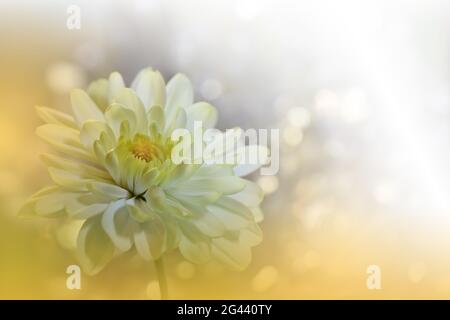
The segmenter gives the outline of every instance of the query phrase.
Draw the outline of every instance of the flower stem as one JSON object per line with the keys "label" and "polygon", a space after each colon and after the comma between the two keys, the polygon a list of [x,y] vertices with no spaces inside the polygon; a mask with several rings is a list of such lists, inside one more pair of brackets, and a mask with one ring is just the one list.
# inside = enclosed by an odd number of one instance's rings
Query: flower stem
{"label": "flower stem", "polygon": [[155,261],[155,265],[157,273],[159,284],[161,299],[162,300],[167,300],[168,298],[168,291],[167,280],[164,266],[163,257],[161,257]]}

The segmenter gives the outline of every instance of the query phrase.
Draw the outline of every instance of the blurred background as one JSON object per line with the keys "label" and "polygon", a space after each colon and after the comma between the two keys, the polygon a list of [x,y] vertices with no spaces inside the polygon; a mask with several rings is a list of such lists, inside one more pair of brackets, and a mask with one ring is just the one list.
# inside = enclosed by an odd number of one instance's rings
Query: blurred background
{"label": "blurred background", "polygon": [[[90,81],[120,71],[129,84],[138,70],[147,66],[161,70],[166,80],[179,71],[186,74],[193,80],[197,100],[210,100],[219,110],[219,128],[279,128],[281,140],[280,171],[277,176],[252,177],[265,191],[263,232],[265,241],[253,250],[252,265],[242,273],[232,272],[214,263],[198,266],[185,262],[175,253],[168,257],[167,265],[171,298],[339,299],[450,298],[450,2],[443,0],[339,1],[237,0],[217,1],[183,0],[117,1],[15,1],[0,2],[0,298],[83,299],[121,298],[158,299],[154,267],[133,256],[126,256],[111,264],[99,276],[82,276],[82,290],[66,290],[66,267],[77,262],[57,241],[46,220],[21,220],[15,214],[27,197],[51,181],[38,155],[48,147],[33,134],[40,122],[34,112],[34,105],[44,105],[68,111],[68,91],[74,87],[86,87]],[[368,265],[378,265],[381,271],[381,290],[369,290],[366,285]],[[70,30],[66,27],[69,5],[80,6],[81,29]]]}

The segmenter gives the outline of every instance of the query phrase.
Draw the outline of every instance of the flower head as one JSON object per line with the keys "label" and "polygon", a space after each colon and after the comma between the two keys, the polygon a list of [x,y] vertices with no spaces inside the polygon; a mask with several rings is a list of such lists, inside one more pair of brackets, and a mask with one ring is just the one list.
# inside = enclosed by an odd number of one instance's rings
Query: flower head
{"label": "flower head", "polygon": [[86,91],[75,89],[70,94],[73,116],[45,107],[37,107],[38,114],[47,123],[37,128],[37,134],[51,146],[55,153],[42,155],[54,184],[34,194],[22,209],[23,214],[57,219],[61,221],[73,221],[80,222],[76,246],[77,254],[84,269],[91,274],[99,272],[113,257],[133,249],[145,260],[155,260],[168,251],[178,249],[185,258],[195,263],[202,263],[214,258],[240,270],[250,263],[250,249],[261,241],[261,231],[257,224],[262,216],[259,206],[264,194],[256,184],[238,176],[249,172],[248,168],[238,165],[207,163],[174,163],[171,154],[176,143],[171,137],[174,130],[181,128],[192,130],[195,121],[201,121],[204,128],[213,128],[217,120],[217,109],[205,102],[194,103],[192,85],[185,75],[177,74],[166,84],[158,71],[147,68],[138,73],[130,88],[126,87],[120,73],[112,73],[108,79],[101,79],[92,83]]}

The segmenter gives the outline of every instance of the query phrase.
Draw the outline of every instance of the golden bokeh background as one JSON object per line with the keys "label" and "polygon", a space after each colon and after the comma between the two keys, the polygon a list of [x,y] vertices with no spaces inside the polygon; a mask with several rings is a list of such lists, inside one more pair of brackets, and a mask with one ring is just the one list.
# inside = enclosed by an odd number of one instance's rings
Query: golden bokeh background
{"label": "golden bokeh background", "polygon": [[[152,0],[148,1],[18,1],[2,1],[0,10],[0,298],[77,299],[158,299],[158,287],[153,266],[132,255],[123,256],[94,278],[83,274],[81,291],[66,289],[66,266],[77,263],[72,254],[63,248],[46,220],[28,220],[17,217],[16,213],[26,198],[50,181],[38,155],[48,147],[33,134],[40,122],[34,111],[35,104],[69,111],[67,92],[74,87],[86,87],[88,82],[118,70],[129,83],[139,69],[149,66],[159,69],[167,79],[177,72],[185,72],[193,81],[198,99],[211,101],[219,110],[219,127],[280,128],[280,171],[277,176],[253,177],[267,193],[264,203],[263,243],[254,249],[252,263],[243,273],[232,272],[214,263],[198,266],[185,261],[175,252],[166,258],[171,298],[345,299],[450,298],[450,3],[444,0],[342,1],[247,0],[217,1]],[[381,290],[369,290],[366,285],[367,267],[375,264],[381,268]],[[69,30],[66,26],[69,5],[80,6],[81,29]]]}

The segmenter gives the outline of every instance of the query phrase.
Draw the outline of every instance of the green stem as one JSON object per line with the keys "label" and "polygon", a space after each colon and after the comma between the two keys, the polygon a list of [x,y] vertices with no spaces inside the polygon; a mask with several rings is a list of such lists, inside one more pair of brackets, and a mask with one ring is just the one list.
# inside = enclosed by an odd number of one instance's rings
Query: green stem
{"label": "green stem", "polygon": [[161,257],[155,261],[155,265],[157,273],[157,275],[159,283],[161,299],[163,300],[167,300],[168,298],[168,291],[167,280],[164,266],[163,257]]}

